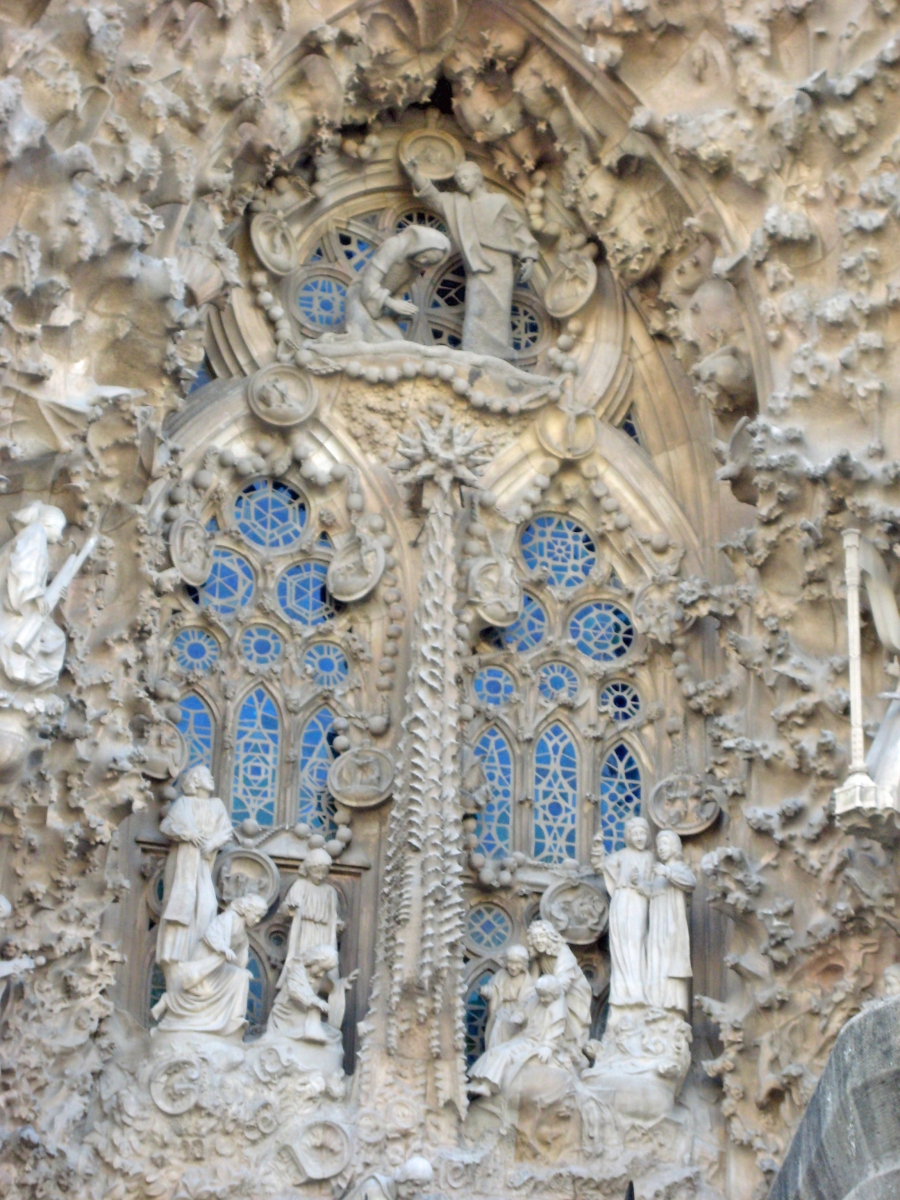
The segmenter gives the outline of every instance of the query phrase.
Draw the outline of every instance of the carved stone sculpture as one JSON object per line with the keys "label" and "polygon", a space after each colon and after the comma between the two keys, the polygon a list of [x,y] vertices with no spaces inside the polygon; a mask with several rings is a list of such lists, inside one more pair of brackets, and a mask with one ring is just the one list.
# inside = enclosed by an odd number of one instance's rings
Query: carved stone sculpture
{"label": "carved stone sculpture", "polygon": [[649,925],[646,946],[646,989],[648,1002],[660,1008],[677,1011],[686,1017],[689,1011],[689,982],[692,974],[686,904],[687,896],[697,884],[695,876],[682,860],[680,837],[669,829],[657,834],[656,849],[659,860],[654,867],[649,900]]}
{"label": "carved stone sculpture", "polygon": [[346,1194],[344,1200],[414,1200],[422,1188],[428,1187],[433,1182],[434,1174],[430,1161],[419,1155],[410,1158],[391,1175],[375,1173],[367,1176]]}
{"label": "carved stone sculpture", "polygon": [[292,962],[301,958],[305,952],[325,945],[337,953],[337,937],[339,926],[337,894],[334,888],[326,882],[331,866],[331,856],[323,849],[312,849],[305,860],[305,877],[301,876],[293,883],[285,898],[283,908],[293,914],[284,969],[278,984],[283,985]]}
{"label": "carved stone sculpture", "polygon": [[573,953],[556,929],[546,921],[536,919],[528,928],[528,945],[535,957],[533,970],[540,975],[552,975],[560,982],[566,1005],[566,1026],[565,1031],[567,1042],[577,1051],[586,1041],[590,1025],[591,988]]}
{"label": "carved stone sculpture", "polygon": [[281,978],[266,1030],[266,1038],[287,1037],[302,1047],[302,1062],[306,1069],[321,1069],[332,1073],[340,1070],[343,1051],[340,1028],[344,1017],[346,992],[356,978],[356,972],[342,979],[337,978],[338,954],[330,945],[317,945],[288,960]]}
{"label": "carved stone sculpture", "polygon": [[508,948],[505,955],[505,964],[482,989],[481,993],[488,1003],[488,1017],[485,1029],[485,1046],[489,1050],[507,1041],[520,1033],[527,1020],[528,1007],[534,995],[534,981],[528,970],[530,961],[529,951],[525,946],[513,945]]}
{"label": "carved stone sculpture", "polygon": [[413,317],[418,310],[415,304],[403,298],[402,294],[419,271],[440,262],[450,251],[450,242],[446,235],[427,226],[409,225],[403,231],[386,239],[365,266],[360,277],[348,290],[346,301],[346,332],[351,340],[370,342],[405,340],[405,333],[394,317]]}
{"label": "carved stone sculpture", "polygon": [[537,1003],[532,1006],[524,1029],[509,1040],[489,1048],[471,1067],[469,1090],[474,1094],[489,1095],[509,1089],[515,1078],[528,1063],[535,1059],[543,1065],[570,1066],[571,1061],[566,1044],[568,1017],[566,997],[561,980],[556,975],[542,975],[533,983]]}
{"label": "carved stone sculpture", "polygon": [[648,890],[653,868],[653,852],[646,848],[649,840],[649,826],[643,818],[633,818],[625,824],[626,847],[607,856],[603,864],[603,873],[610,896],[609,933],[611,965],[610,1004],[616,1006],[642,1005],[646,1003],[645,970],[648,911]]}

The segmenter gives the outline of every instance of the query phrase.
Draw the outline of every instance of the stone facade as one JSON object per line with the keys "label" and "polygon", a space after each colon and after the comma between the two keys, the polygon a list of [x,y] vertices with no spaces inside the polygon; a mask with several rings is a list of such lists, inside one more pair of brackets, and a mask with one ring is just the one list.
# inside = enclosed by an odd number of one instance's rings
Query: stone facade
{"label": "stone facade", "polygon": [[[0,1191],[12,1200],[506,1199],[764,1200],[797,1130],[852,1087],[834,1059],[823,1099],[803,1115],[843,1026],[887,1021],[897,983],[896,848],[898,841],[900,426],[894,413],[900,274],[900,20],[893,0],[576,0],[211,1],[5,3],[0,28],[0,514],[10,526],[0,559]],[[810,1167],[802,1134],[783,1174]]]}

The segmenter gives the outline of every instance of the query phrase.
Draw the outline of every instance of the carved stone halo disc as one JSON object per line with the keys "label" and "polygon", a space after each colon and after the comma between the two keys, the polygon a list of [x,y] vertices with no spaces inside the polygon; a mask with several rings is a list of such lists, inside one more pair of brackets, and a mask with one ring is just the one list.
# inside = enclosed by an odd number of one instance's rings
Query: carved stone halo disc
{"label": "carved stone halo disc", "polygon": [[196,518],[186,515],[176,518],[169,535],[169,549],[172,562],[184,582],[195,587],[201,587],[209,577],[213,561],[213,544],[203,524]]}
{"label": "carved stone halo disc", "polygon": [[260,895],[270,908],[278,896],[280,887],[280,873],[276,864],[268,855],[249,848],[224,850],[218,857],[214,870],[214,883],[219,900],[224,906],[241,895],[255,894]]}
{"label": "carved stone halo disc", "polygon": [[351,1160],[352,1146],[347,1130],[337,1122],[326,1120],[312,1120],[304,1125],[300,1130],[293,1148],[298,1161],[310,1179],[317,1180],[332,1178],[345,1169]]}
{"label": "carved stone halo disc", "polygon": [[544,295],[544,305],[551,316],[558,319],[571,317],[587,304],[596,286],[598,275],[596,264],[591,260],[586,258],[582,260],[586,279],[563,267],[554,272],[547,284]]}
{"label": "carved stone halo disc", "polygon": [[292,233],[281,215],[273,213],[259,213],[253,219],[250,226],[250,236],[254,251],[262,264],[273,274],[281,276],[287,274],[296,266],[297,256],[297,245]]}
{"label": "carved stone halo disc", "polygon": [[597,888],[582,880],[572,879],[562,879],[548,887],[541,898],[540,907],[541,917],[557,929],[568,944],[585,945],[593,943],[607,928],[609,917],[608,901],[605,894]]}
{"label": "carved stone halo disc", "polygon": [[336,600],[345,603],[351,603],[362,599],[372,591],[380,579],[385,567],[385,552],[380,543],[373,541],[363,546],[355,537],[350,543],[337,551],[328,567],[326,582],[327,589]]}
{"label": "carved stone halo disc", "polygon": [[701,778],[687,775],[673,775],[664,779],[653,788],[649,800],[649,813],[657,828],[670,830],[681,836],[693,836],[703,832],[714,823],[720,813],[720,805],[715,795],[715,789]]}
{"label": "carved stone halo disc", "polygon": [[464,160],[465,155],[459,142],[449,134],[439,130],[429,128],[416,130],[406,134],[399,143],[398,152],[401,161],[405,166],[414,158],[421,174],[432,181],[449,180]]}
{"label": "carved stone halo disc", "polygon": [[256,416],[265,423],[279,427],[291,427],[304,421],[314,413],[318,398],[312,381],[307,374],[290,365],[273,364],[260,371],[250,380],[247,393],[249,406]]}
{"label": "carved stone halo disc", "polygon": [[591,453],[596,445],[598,433],[596,416],[591,412],[583,412],[573,415],[565,412],[558,407],[552,405],[543,409],[539,414],[534,426],[538,439],[545,450],[558,457],[570,459],[581,459]]}
{"label": "carved stone halo disc", "polygon": [[328,772],[328,789],[335,800],[343,806],[353,809],[364,809],[376,806],[384,801],[390,793],[394,777],[394,764],[389,755],[383,751],[370,747],[360,747],[347,751],[335,760]]}

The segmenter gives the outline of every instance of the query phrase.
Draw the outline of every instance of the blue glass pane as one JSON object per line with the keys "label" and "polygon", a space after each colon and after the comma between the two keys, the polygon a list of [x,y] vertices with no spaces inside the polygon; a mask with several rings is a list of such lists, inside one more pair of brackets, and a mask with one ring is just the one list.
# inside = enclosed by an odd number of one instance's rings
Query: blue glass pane
{"label": "blue glass pane", "polygon": [[176,663],[181,670],[209,671],[218,659],[219,647],[215,638],[206,631],[196,628],[188,628],[178,632],[173,640],[172,647]]}
{"label": "blue glass pane", "polygon": [[280,719],[274,701],[263,688],[257,688],[246,697],[239,712],[235,740],[235,760],[232,799],[232,817],[236,824],[247,818],[255,819],[260,825],[268,826],[274,823],[277,788],[280,735]]}
{"label": "blue glass pane", "polygon": [[499,950],[508,943],[512,935],[513,926],[509,916],[499,906],[489,903],[480,903],[470,909],[466,918],[466,935],[470,944],[489,955]]}
{"label": "blue glass pane", "polygon": [[316,276],[305,281],[300,287],[296,302],[301,317],[311,325],[327,329],[332,329],[342,324],[345,316],[346,287],[339,281],[329,276]]}
{"label": "blue glass pane", "polygon": [[641,440],[633,409],[629,410],[621,424],[620,428],[639,445],[641,445]]}
{"label": "blue glass pane", "polygon": [[201,697],[195,693],[189,693],[180,700],[181,717],[177,726],[185,740],[188,750],[186,769],[196,766],[212,767],[213,721],[212,715],[208,707]]}
{"label": "blue glass pane", "polygon": [[298,493],[286,484],[276,480],[257,480],[243,488],[235,500],[234,513],[237,526],[243,536],[253,545],[273,550],[282,550],[294,545],[301,537],[307,518],[306,508]]}
{"label": "blue glass pane", "polygon": [[332,643],[325,642],[316,644],[308,648],[303,661],[316,686],[334,688],[349,675],[349,667],[346,657],[340,647]]}
{"label": "blue glass pane", "polygon": [[640,815],[641,799],[641,779],[639,766],[633,754],[624,743],[614,746],[607,756],[601,769],[600,826],[604,836],[604,844],[608,853],[624,847],[624,828],[626,820],[632,816]]}
{"label": "blue glass pane", "polygon": [[264,998],[265,977],[262,965],[256,952],[251,948],[248,953],[248,961],[247,966],[250,976],[246,1014],[246,1018],[248,1022],[248,1033],[254,1033],[259,1031],[265,1023]]}
{"label": "blue glass pane", "polygon": [[578,773],[577,752],[571,737],[565,727],[555,722],[545,730],[536,743],[534,779],[534,857],[541,861],[558,863],[576,857],[576,830]]}
{"label": "blue glass pane", "polygon": [[328,771],[336,756],[332,746],[335,735],[333,727],[334,714],[324,706],[310,718],[303,730],[301,737],[299,774],[298,821],[307,823],[316,831],[328,837],[333,835],[335,829],[333,801],[327,787]]}
{"label": "blue glass pane", "polygon": [[253,626],[246,629],[241,637],[241,651],[249,664],[260,667],[267,667],[278,661],[283,651],[283,642],[279,634],[270,628],[263,626]]}
{"label": "blue glass pane", "polygon": [[461,311],[465,303],[466,287],[466,278],[465,269],[461,260],[455,260],[444,273],[438,283],[430,306],[432,310],[447,309]]}
{"label": "blue glass pane", "polygon": [[492,973],[488,971],[480,975],[472,984],[465,999],[465,1032],[467,1065],[471,1066],[485,1051],[485,1031],[488,1015],[487,1001],[481,996],[481,988],[487,985],[492,979]]}
{"label": "blue glass pane", "polygon": [[152,1010],[162,997],[166,990],[165,978],[162,969],[159,964],[154,962],[152,967],[148,985],[148,1010]]}
{"label": "blue glass pane", "polygon": [[549,582],[569,588],[582,584],[595,566],[596,558],[595,544],[587,531],[573,521],[556,515],[546,514],[537,517],[523,529],[520,541],[521,550],[526,566],[532,571],[541,573]]}
{"label": "blue glass pane", "polygon": [[306,626],[316,626],[332,618],[335,613],[334,604],[326,589],[327,568],[326,564],[311,561],[296,564],[285,571],[277,581],[278,602],[287,617]]}
{"label": "blue glass pane", "polygon": [[201,607],[225,616],[235,613],[240,608],[250,603],[254,588],[254,574],[249,562],[242,555],[223,547],[215,547],[213,554],[213,563],[208,579],[199,589],[188,585],[186,590],[190,598]]}
{"label": "blue glass pane", "polygon": [[640,711],[640,699],[639,694],[633,686],[622,681],[612,681],[603,688],[600,694],[600,705],[615,721],[627,721],[638,715]]}
{"label": "blue glass pane", "polygon": [[338,241],[343,255],[348,265],[356,272],[361,272],[376,249],[374,241],[345,230],[338,233]]}
{"label": "blue glass pane", "polygon": [[191,394],[212,381],[214,377],[208,360],[205,356],[196,374],[189,387],[188,394]]}
{"label": "blue glass pane", "polygon": [[473,688],[476,698],[484,703],[497,707],[501,706],[508,702],[515,694],[515,683],[512,677],[507,671],[492,665],[477,672],[473,680]]}
{"label": "blue glass pane", "polygon": [[632,645],[635,637],[634,627],[628,615],[619,607],[609,602],[597,601],[579,608],[572,616],[569,623],[569,634],[580,652],[597,661],[612,661],[626,654]]}
{"label": "blue glass pane", "polygon": [[540,670],[538,676],[538,686],[541,697],[556,702],[565,700],[572,701],[576,698],[579,688],[579,681],[576,672],[567,664],[560,662],[554,662],[543,665]]}
{"label": "blue glass pane", "polygon": [[522,612],[513,624],[505,628],[488,630],[484,635],[491,644],[504,649],[520,652],[525,652],[539,645],[545,635],[547,620],[546,614],[540,603],[529,594],[525,592]]}
{"label": "blue glass pane", "polygon": [[480,852],[490,858],[504,858],[510,853],[511,802],[513,777],[512,754],[507,740],[498,729],[491,727],[483,732],[474,747],[474,755],[481,763],[492,797],[477,814],[476,834]]}
{"label": "blue glass pane", "polygon": [[536,312],[528,306],[517,301],[511,305],[511,321],[512,343],[514,349],[519,352],[527,351],[533,348],[539,341],[541,334],[541,324]]}

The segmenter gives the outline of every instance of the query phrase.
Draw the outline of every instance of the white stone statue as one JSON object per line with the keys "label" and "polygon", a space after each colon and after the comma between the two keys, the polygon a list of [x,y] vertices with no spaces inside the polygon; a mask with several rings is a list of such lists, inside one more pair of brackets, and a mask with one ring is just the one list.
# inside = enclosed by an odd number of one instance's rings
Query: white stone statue
{"label": "white stone statue", "polygon": [[488,1018],[485,1028],[485,1046],[489,1049],[508,1041],[522,1031],[527,1019],[528,1009],[534,998],[534,982],[529,970],[530,957],[528,949],[521,945],[512,945],[506,952],[504,965],[481,990],[481,994],[488,1002]]}
{"label": "white stone statue", "polygon": [[52,612],[97,542],[97,536],[90,537],[77,555],[71,555],[49,583],[49,546],[60,541],[66,525],[66,515],[55,506],[34,502],[14,513],[9,520],[17,535],[0,551],[0,663],[8,691],[14,694],[25,688],[41,692],[57,684],[64,663],[66,647],[66,636],[50,617]]}
{"label": "white stone statue", "polygon": [[689,1010],[689,984],[692,974],[686,899],[696,886],[696,877],[683,861],[681,840],[674,831],[664,830],[657,835],[656,848],[659,861],[655,865],[649,895],[649,924],[646,953],[646,983],[647,999],[651,1005],[688,1015]]}
{"label": "white stone statue", "polygon": [[376,1173],[368,1175],[346,1194],[343,1200],[414,1200],[422,1188],[430,1186],[433,1181],[433,1170],[428,1160],[421,1156],[413,1156],[404,1163],[392,1176]]}
{"label": "white stone statue", "polygon": [[567,1046],[567,1031],[568,1014],[565,993],[561,981],[554,975],[542,975],[534,982],[536,1004],[532,1007],[523,1031],[511,1039],[487,1050],[471,1067],[469,1090],[474,1095],[492,1095],[507,1089],[525,1065],[535,1059],[543,1065],[551,1064],[567,1068],[571,1066],[571,1058]]}
{"label": "white stone statue", "polygon": [[352,341],[375,342],[410,340],[392,316],[414,317],[418,311],[417,306],[400,295],[410,284],[418,272],[435,265],[450,253],[451,245],[446,235],[428,226],[409,225],[402,231],[386,239],[367,263],[359,278],[350,285],[345,301],[346,331]]}
{"label": "white stone statue", "polygon": [[[646,1004],[645,965],[648,919],[648,890],[654,866],[653,852],[647,849],[650,833],[648,822],[638,816],[626,821],[624,832],[626,847],[603,858],[602,871],[611,900],[609,918],[609,941],[611,962],[610,1003],[614,1007]],[[602,834],[594,842],[595,850]]]}
{"label": "white stone statue", "polygon": [[256,925],[267,913],[265,898],[252,894],[233,900],[225,911],[212,919],[189,960],[168,963],[165,967],[166,991],[151,1013],[159,1022],[158,1029],[170,1032],[199,1032],[228,1036],[236,1034],[245,1027],[250,974],[247,968],[250,948],[246,930]]}
{"label": "white stone statue", "polygon": [[331,1044],[341,1045],[340,1029],[343,1022],[347,990],[357,976],[356,970],[345,978],[334,981],[338,966],[338,953],[329,945],[319,945],[306,950],[297,958],[292,959],[284,972],[268,1022],[267,1033],[322,1045]]}
{"label": "white stone statue", "polygon": [[458,192],[441,192],[419,169],[413,157],[404,162],[417,196],[443,215],[454,243],[462,253],[466,272],[466,299],[462,341],[462,350],[510,360],[513,355],[511,319],[512,298],[517,274],[519,283],[526,283],[531,277],[539,249],[525,222],[507,196],[487,191],[481,170],[474,162],[466,161],[459,166],[454,177]]}
{"label": "white stone statue", "polygon": [[160,830],[176,844],[169,850],[164,879],[165,905],[157,933],[156,960],[163,965],[190,959],[217,910],[217,899],[212,877],[212,867],[218,850],[232,839],[232,825],[223,801],[213,795],[215,785],[210,770],[200,766],[187,771],[182,784],[182,792],[160,825]]}
{"label": "white stone statue", "polygon": [[555,928],[547,922],[539,919],[532,922],[528,930],[528,944],[534,956],[533,973],[537,975],[552,975],[560,982],[566,1003],[567,1016],[566,1025],[566,1041],[576,1049],[583,1047],[588,1037],[591,1019],[591,987],[572,951]]}
{"label": "white stone statue", "polygon": [[332,861],[326,850],[320,848],[311,850],[305,861],[305,877],[299,876],[289,890],[282,907],[293,913],[284,968],[278,982],[279,988],[283,985],[292,962],[301,958],[304,952],[315,947],[328,946],[337,951],[337,935],[340,927],[337,894],[334,888],[326,882]]}

